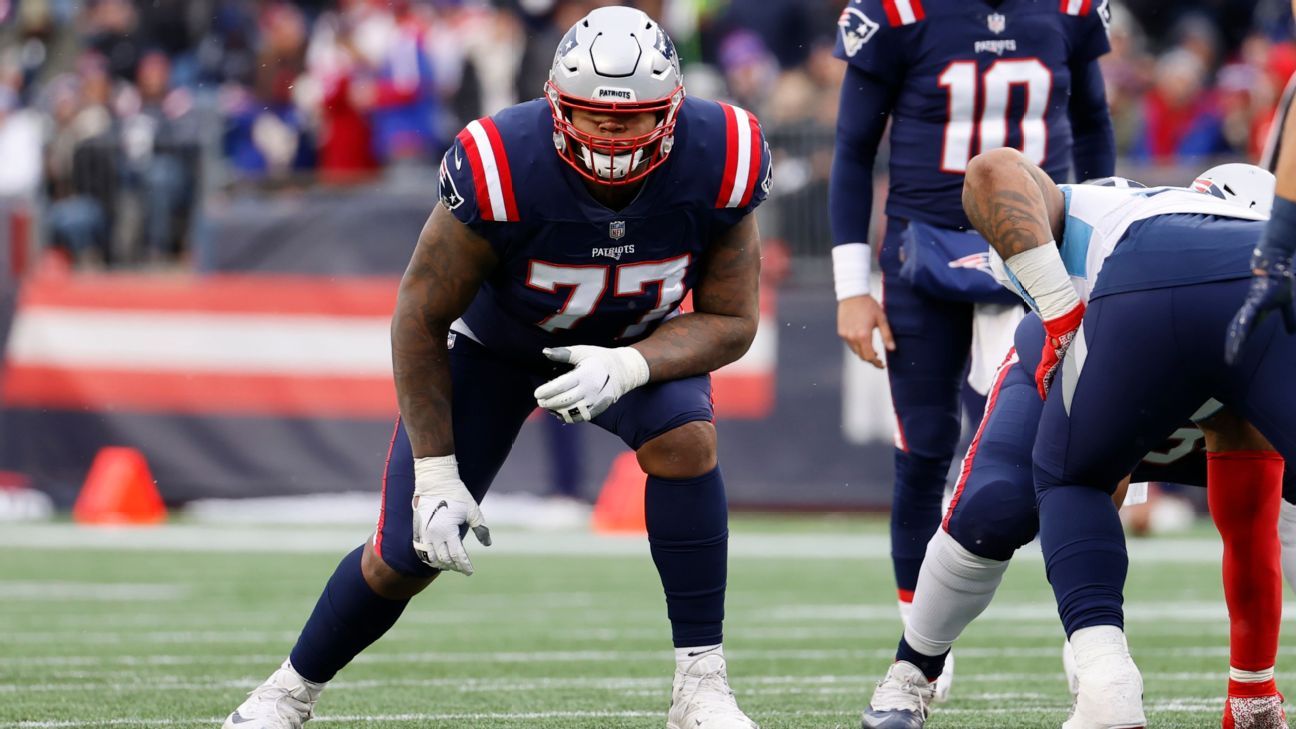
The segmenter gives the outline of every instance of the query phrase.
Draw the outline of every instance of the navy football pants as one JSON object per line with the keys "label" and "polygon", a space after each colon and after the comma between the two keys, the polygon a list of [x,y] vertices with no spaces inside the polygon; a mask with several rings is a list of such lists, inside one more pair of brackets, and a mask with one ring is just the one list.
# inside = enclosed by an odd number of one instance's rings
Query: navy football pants
{"label": "navy football pants", "polygon": [[[880,265],[883,275],[883,305],[897,348],[886,356],[889,382],[898,428],[891,520],[891,549],[897,587],[903,599],[912,596],[927,544],[941,522],[941,507],[948,471],[957,446],[961,429],[960,396],[965,381],[972,338],[973,304],[939,300],[921,295],[899,276],[901,236],[908,224],[904,219],[890,218],[880,254]],[[981,413],[977,403],[975,417]]]}
{"label": "navy football pants", "polygon": [[1083,335],[1077,337],[1045,404],[1034,454],[1041,536],[1048,574],[1068,636],[1082,627],[1123,624],[1122,597],[1127,561],[1119,519],[1107,495],[1148,450],[1166,438],[1208,398],[1215,397],[1254,424],[1290,463],[1296,463],[1296,339],[1282,331],[1277,316],[1260,324],[1238,366],[1230,367],[1223,362],[1223,345],[1228,324],[1246,294],[1249,282],[1245,279],[1108,295],[1092,301],[1084,318]]}
{"label": "navy football pants", "polygon": [[[1044,341],[1044,330],[1036,314],[1027,315],[1015,331],[1015,349],[995,379],[985,414],[962,464],[956,490],[942,525],[959,544],[977,556],[998,560],[1009,560],[1015,550],[1033,540],[1038,530],[1032,454],[1044,406],[1033,381]],[[1166,481],[1205,487],[1206,483],[1206,464],[1204,452],[1193,451],[1167,463],[1163,458],[1155,463],[1142,461],[1133,468],[1134,481]],[[1286,500],[1296,503],[1296,475],[1290,468],[1285,474],[1283,494]],[[1152,450],[1165,453],[1176,443],[1173,439]],[[1180,428],[1191,427],[1186,421],[1179,423]]]}
{"label": "navy football pants", "polygon": [[[536,408],[533,389],[559,374],[563,369],[531,369],[495,354],[465,336],[457,335],[450,351],[455,448],[461,479],[479,503],[504,462],[523,423]],[[710,378],[705,375],[646,385],[628,393],[596,418],[592,423],[620,437],[632,450],[663,433],[690,422],[713,420]],[[408,438],[399,420],[394,430],[383,481],[383,498],[374,548],[387,564],[403,574],[427,576],[436,572],[417,557],[412,546],[413,453]]]}

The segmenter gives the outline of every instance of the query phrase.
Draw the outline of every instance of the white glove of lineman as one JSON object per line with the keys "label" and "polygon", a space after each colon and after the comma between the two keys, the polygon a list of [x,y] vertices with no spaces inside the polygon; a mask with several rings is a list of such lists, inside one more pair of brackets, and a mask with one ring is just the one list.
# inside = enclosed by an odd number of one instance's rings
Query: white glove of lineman
{"label": "white glove of lineman", "polygon": [[492,542],[489,529],[485,523],[480,508],[459,477],[455,455],[417,458],[414,462],[415,484],[413,502],[413,547],[419,558],[431,567],[440,570],[453,570],[470,576],[474,571],[461,538],[461,526],[467,523],[483,546],[490,546]]}
{"label": "white glove of lineman", "polygon": [[574,369],[540,386],[534,393],[538,405],[553,412],[568,423],[585,422],[592,420],[632,389],[647,383],[649,379],[649,367],[642,354],[632,347],[607,348],[595,346],[579,345],[575,346],[543,349],[543,354],[552,361],[576,365]]}

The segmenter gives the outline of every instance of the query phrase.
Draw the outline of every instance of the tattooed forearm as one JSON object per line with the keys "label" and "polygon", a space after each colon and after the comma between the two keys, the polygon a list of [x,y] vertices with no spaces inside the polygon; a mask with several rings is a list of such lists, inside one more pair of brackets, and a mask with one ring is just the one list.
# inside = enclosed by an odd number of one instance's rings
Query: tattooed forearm
{"label": "tattooed forearm", "polygon": [[1038,204],[1028,196],[1014,190],[978,190],[972,193],[973,199],[970,205],[966,200],[969,188],[965,188],[965,208],[973,225],[1004,258],[1047,242],[1051,238],[1045,232],[1048,228],[1043,225],[1042,200]]}
{"label": "tattooed forearm", "polygon": [[1058,189],[1043,172],[1025,160],[1016,150],[1003,149],[979,155],[970,162],[965,179],[962,201],[970,222],[1004,259],[1054,240],[1053,207],[1048,202]]}
{"label": "tattooed forearm", "polygon": [[476,237],[439,205],[426,224],[415,252],[401,282],[391,328],[393,370],[399,408],[416,457],[449,455],[454,452],[451,413],[451,390],[447,341],[450,324],[465,310],[494,261],[488,245]]}
{"label": "tattooed forearm", "polygon": [[755,336],[756,321],[746,318],[693,312],[676,317],[664,323],[646,339],[634,345],[643,355],[649,366],[651,381],[671,380],[711,372],[738,359],[746,352]]}
{"label": "tattooed forearm", "polygon": [[713,371],[740,358],[747,350],[755,336],[759,315],[760,239],[754,216],[749,216],[728,231],[715,243],[705,259],[702,278],[694,291],[694,312],[682,315],[665,322],[647,338],[634,345],[647,359],[652,382],[675,379]]}

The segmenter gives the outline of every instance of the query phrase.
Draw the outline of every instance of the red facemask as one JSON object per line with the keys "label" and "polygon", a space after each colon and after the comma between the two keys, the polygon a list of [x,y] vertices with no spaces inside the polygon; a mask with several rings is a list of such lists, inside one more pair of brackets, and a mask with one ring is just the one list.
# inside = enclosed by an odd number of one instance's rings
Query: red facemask
{"label": "red facemask", "polygon": [[[664,162],[672,146],[677,113],[684,96],[684,88],[680,85],[667,98],[640,102],[603,102],[563,94],[550,82],[545,82],[546,97],[549,101],[554,120],[555,140],[559,155],[585,179],[604,185],[615,186],[630,184],[641,180]],[[649,133],[640,136],[616,138],[592,134],[577,129],[570,120],[570,112],[575,109],[605,114],[630,114],[653,113],[659,115],[660,121]]]}

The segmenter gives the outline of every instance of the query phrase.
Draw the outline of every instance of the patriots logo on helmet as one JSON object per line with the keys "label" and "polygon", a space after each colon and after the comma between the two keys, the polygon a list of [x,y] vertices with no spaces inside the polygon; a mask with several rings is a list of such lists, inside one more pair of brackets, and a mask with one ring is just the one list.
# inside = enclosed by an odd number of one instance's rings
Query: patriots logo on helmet
{"label": "patriots logo on helmet", "polygon": [[556,54],[558,58],[562,58],[572,51],[578,43],[577,38],[577,27],[573,26],[559,43]]}
{"label": "patriots logo on helmet", "polygon": [[667,60],[674,60],[676,52],[674,45],[663,29],[659,25],[653,47],[661,53]]}
{"label": "patriots logo on helmet", "polygon": [[1211,195],[1220,199],[1226,199],[1225,191],[1218,186],[1212,181],[1207,179],[1199,178],[1192,183],[1191,188],[1195,191]]}
{"label": "patriots logo on helmet", "polygon": [[878,23],[872,20],[860,10],[852,7],[848,7],[843,10],[838,23],[841,33],[844,50],[848,57],[854,57],[859,51],[876,33],[880,27]]}
{"label": "patriots logo on helmet", "polygon": [[439,197],[441,202],[447,210],[454,210],[466,201],[458,191],[451,175],[445,158],[443,157],[440,167],[439,180]]}

